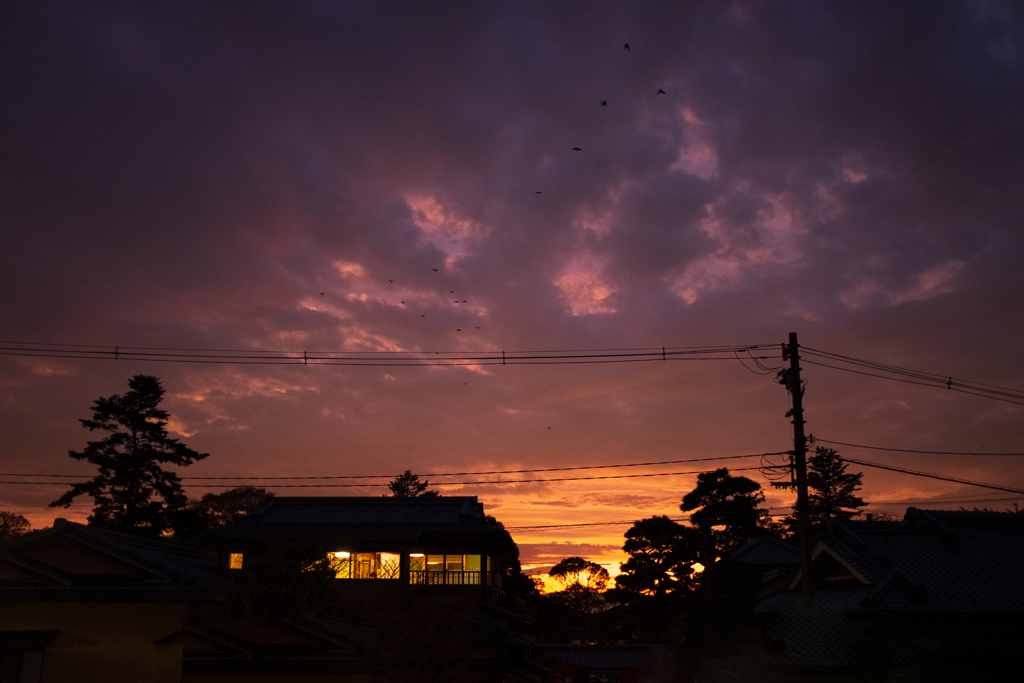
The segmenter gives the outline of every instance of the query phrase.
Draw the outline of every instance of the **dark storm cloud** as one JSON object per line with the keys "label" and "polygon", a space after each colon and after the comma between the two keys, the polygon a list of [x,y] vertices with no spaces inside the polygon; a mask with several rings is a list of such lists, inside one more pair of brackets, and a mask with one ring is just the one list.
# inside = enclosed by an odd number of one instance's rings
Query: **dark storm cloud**
{"label": "dark storm cloud", "polygon": [[[1019,359],[1022,232],[1024,36],[1018,8],[1002,3],[488,3],[118,3],[14,2],[0,10],[0,279],[5,339],[147,346],[339,350],[597,348],[780,341],[794,328],[806,344],[1018,386],[1024,381]],[[119,392],[132,372],[161,374],[181,433],[218,457],[200,465],[216,472],[280,469],[283,452],[292,466],[327,474],[373,464],[396,472],[669,458],[682,452],[748,452],[788,438],[782,389],[733,365],[711,367],[396,370],[108,365],[9,357],[3,371],[4,424],[19,466],[59,463],[82,440],[76,422],[96,396]],[[933,395],[923,399],[851,378],[811,373],[814,429],[929,443],[989,438],[992,446],[1020,441],[1019,414]],[[554,484],[479,487],[493,497],[566,499]],[[45,497],[20,489],[6,498],[28,507]],[[602,492],[609,506],[635,493]],[[985,353],[972,353],[981,330]]]}

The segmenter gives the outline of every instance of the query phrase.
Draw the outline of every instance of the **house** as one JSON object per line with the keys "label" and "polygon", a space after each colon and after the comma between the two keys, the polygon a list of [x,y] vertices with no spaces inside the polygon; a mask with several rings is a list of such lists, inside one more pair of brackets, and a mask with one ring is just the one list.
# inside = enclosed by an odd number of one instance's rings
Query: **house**
{"label": "house", "polygon": [[422,671],[444,680],[491,681],[536,681],[547,670],[534,663],[530,643],[520,634],[529,627],[520,616],[498,605],[501,559],[513,546],[508,533],[486,515],[476,497],[405,499],[368,498],[279,498],[235,523],[204,533],[199,550],[58,520],[53,527],[28,534],[0,548],[0,682],[37,683],[75,682],[219,683],[240,681],[365,683],[398,679],[407,672]]}
{"label": "house", "polygon": [[419,596],[443,593],[450,599],[493,603],[501,587],[501,562],[514,546],[509,534],[484,512],[484,507],[475,496],[402,498],[380,497],[275,497],[260,509],[230,524],[202,532],[196,541],[217,553],[224,568],[240,573],[270,562],[278,562],[283,554],[299,552],[310,559],[328,562],[336,580],[334,590],[356,602],[368,603],[372,612],[403,610]]}
{"label": "house", "polygon": [[800,597],[801,574],[798,570],[786,590],[761,600],[756,609],[762,620],[762,653],[767,681],[901,681],[923,683],[970,680],[1008,680],[1020,677],[1024,646],[1024,514],[981,511],[938,511],[909,508],[902,521],[829,521],[812,550],[813,599],[806,603]]}
{"label": "house", "polygon": [[6,544],[0,552],[0,680],[24,683],[138,681],[175,683],[182,680],[182,644],[166,638],[182,630],[191,607],[218,599],[231,585],[230,577],[218,565],[214,555],[161,542],[143,539],[56,519],[53,527],[31,533]]}
{"label": "house", "polygon": [[800,552],[798,547],[769,536],[760,536],[749,541],[731,553],[729,561],[751,567],[758,574],[761,585],[759,597],[775,592],[788,585],[800,563]]}
{"label": "house", "polygon": [[536,664],[522,616],[500,606],[501,576],[515,552],[515,544],[502,526],[487,515],[476,497],[275,497],[258,510],[230,524],[202,532],[196,541],[216,554],[223,568],[244,584],[258,584],[286,574],[280,568],[297,568],[308,582],[327,577],[315,590],[292,591],[301,596],[316,595],[324,612],[336,613],[370,626],[380,634],[376,659],[381,680],[392,680],[402,672],[422,671],[424,677],[440,680],[495,681],[537,681],[547,670]]}

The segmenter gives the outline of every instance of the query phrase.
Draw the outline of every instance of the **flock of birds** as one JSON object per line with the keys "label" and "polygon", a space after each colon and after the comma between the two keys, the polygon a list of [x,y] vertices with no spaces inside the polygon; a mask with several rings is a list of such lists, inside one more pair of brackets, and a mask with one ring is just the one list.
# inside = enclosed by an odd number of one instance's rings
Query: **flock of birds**
{"label": "flock of birds", "polygon": [[[608,108],[608,100],[601,100],[599,105],[603,108]],[[655,95],[666,95],[666,91],[660,87]],[[583,152],[582,148],[574,145],[571,149],[576,152]],[[629,53],[630,45],[627,41],[622,48]],[[540,189],[533,193],[538,195],[544,193]],[[434,273],[439,273],[439,268],[431,268]],[[453,304],[458,305],[461,300],[455,299]],[[394,279],[388,279],[389,284],[394,284]],[[319,292],[320,296],[325,296],[327,292]],[[463,328],[456,328],[455,332],[461,332]],[[449,290],[449,294],[455,294],[455,290]],[[419,318],[426,318],[426,314],[421,314]],[[467,300],[463,299],[460,303],[467,303]],[[405,305],[406,301],[402,300],[400,304]],[[479,326],[474,327],[478,330],[482,328]]]}
{"label": "flock of birds", "polygon": [[[604,108],[608,107],[608,100],[600,100],[600,106]],[[660,87],[655,94],[660,95],[666,95],[666,91]],[[583,150],[580,146],[575,146],[570,149],[576,152],[582,152]],[[630,46],[628,42],[623,46],[626,51],[630,51]],[[539,190],[534,192],[534,194],[541,194],[544,192]]]}

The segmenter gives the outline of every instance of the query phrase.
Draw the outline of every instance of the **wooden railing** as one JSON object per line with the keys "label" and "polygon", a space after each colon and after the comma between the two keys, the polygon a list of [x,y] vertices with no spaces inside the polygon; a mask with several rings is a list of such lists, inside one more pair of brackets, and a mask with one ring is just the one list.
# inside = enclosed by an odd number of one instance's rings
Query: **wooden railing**
{"label": "wooden railing", "polygon": [[491,585],[490,577],[487,572],[479,571],[451,571],[411,570],[409,582],[414,585]]}

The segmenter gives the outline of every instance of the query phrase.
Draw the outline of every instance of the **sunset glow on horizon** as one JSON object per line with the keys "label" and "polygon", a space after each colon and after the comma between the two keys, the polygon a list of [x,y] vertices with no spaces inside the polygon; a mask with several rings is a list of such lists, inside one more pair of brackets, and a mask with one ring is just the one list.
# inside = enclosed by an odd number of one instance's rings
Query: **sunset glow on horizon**
{"label": "sunset glow on horizon", "polygon": [[[541,574],[564,557],[581,556],[617,573],[629,523],[658,514],[686,520],[678,506],[700,472],[723,467],[761,483],[773,515],[786,516],[794,494],[771,486],[756,455],[793,449],[789,394],[775,380],[790,331],[809,349],[949,378],[949,387],[872,367],[807,355],[803,367],[807,432],[823,440],[891,450],[833,446],[844,456],[1024,490],[1023,457],[934,453],[1024,454],[1023,268],[1024,240],[1024,23],[1015,7],[968,2],[902,7],[887,3],[813,7],[800,3],[481,3],[227,3],[167,5],[17,1],[5,6],[0,27],[0,282],[6,295],[0,301],[0,509],[25,515],[36,529],[59,517],[85,522],[93,501],[81,496],[69,510],[46,505],[96,472],[66,455],[98,437],[80,426],[96,398],[124,393],[133,374],[156,375],[163,383],[172,436],[210,457],[178,472],[184,480],[190,498],[248,483],[282,495],[384,495],[388,479],[410,469],[443,495],[475,495],[500,522],[513,530],[526,573]],[[909,507],[1014,509],[1022,494],[850,465],[863,473],[867,509],[899,516]],[[566,364],[500,359],[541,354],[589,356]],[[954,380],[984,383],[1003,394],[981,396],[954,389]],[[713,357],[651,350],[737,348]],[[285,480],[259,477],[369,477],[381,479]],[[344,357],[349,364],[302,361],[316,355]],[[482,355],[495,364],[443,364]],[[616,357],[628,349],[654,353],[643,359]],[[348,362],[360,353],[382,364]]]}

